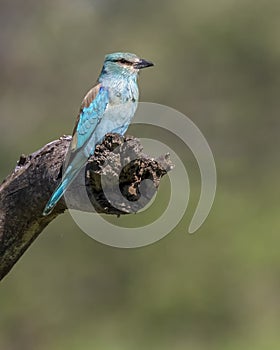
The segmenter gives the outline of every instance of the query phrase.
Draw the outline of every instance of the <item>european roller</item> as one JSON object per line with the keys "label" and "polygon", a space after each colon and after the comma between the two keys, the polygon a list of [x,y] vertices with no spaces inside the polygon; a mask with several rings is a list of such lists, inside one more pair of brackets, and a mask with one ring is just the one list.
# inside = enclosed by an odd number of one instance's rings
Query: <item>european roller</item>
{"label": "european roller", "polygon": [[61,182],[55,190],[45,207],[42,215],[49,215],[53,209],[71,183],[85,164],[89,157],[93,155],[96,145],[101,143],[107,133],[114,132],[124,135],[135,113],[137,106],[139,94],[137,81],[139,70],[153,65],[153,63],[140,58],[134,54],[118,52],[105,56],[104,64],[96,84],[91,88],[85,96],[82,102],[76,124],[73,131],[72,140],[68,151],[66,169],[62,177]]}

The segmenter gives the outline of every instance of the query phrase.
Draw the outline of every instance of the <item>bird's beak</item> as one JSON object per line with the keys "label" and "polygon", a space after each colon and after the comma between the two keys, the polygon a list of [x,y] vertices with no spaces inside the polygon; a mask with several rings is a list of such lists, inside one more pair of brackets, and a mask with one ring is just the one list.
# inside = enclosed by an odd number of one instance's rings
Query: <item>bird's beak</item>
{"label": "bird's beak", "polygon": [[142,69],[148,67],[153,66],[155,65],[151,62],[144,59],[140,59],[139,61],[133,64],[133,67],[136,69]]}

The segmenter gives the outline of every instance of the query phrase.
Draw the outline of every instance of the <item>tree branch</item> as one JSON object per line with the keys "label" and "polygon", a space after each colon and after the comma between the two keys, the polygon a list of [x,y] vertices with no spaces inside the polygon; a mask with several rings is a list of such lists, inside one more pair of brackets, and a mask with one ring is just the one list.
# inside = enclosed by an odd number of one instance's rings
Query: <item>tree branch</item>
{"label": "tree branch", "polygon": [[[108,134],[102,144],[97,146],[94,156],[90,158],[85,167],[67,191],[67,207],[63,197],[49,216],[42,216],[42,212],[46,203],[61,179],[65,157],[71,140],[71,136],[65,136],[46,145],[36,152],[28,156],[21,156],[15,169],[3,182],[0,187],[0,280],[6,275],[30,245],[48,224],[68,208],[101,213],[121,215],[129,213],[136,212],[147,204],[154,194],[159,185],[160,178],[172,168],[169,155],[162,156],[156,160],[144,154],[140,141],[132,137],[122,137],[116,134]],[[84,191],[90,200],[85,200]],[[114,180],[117,179],[117,188]]]}

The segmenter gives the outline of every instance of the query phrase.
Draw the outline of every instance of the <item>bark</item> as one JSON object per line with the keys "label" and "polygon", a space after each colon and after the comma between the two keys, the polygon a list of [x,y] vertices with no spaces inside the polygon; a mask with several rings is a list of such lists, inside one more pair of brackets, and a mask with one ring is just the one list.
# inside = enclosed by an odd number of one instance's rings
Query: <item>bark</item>
{"label": "bark", "polygon": [[97,146],[94,156],[89,159],[86,165],[71,185],[64,198],[62,198],[49,216],[42,216],[43,209],[55,188],[60,182],[63,171],[63,165],[71,137],[65,136],[46,145],[36,152],[28,156],[21,156],[14,171],[6,178],[0,186],[0,280],[4,277],[36,238],[49,223],[68,208],[84,211],[120,215],[136,212],[147,204],[154,194],[159,185],[161,177],[172,168],[168,154],[157,159],[154,159],[144,154],[140,141],[132,137],[122,137],[116,134],[108,134],[102,144]]}

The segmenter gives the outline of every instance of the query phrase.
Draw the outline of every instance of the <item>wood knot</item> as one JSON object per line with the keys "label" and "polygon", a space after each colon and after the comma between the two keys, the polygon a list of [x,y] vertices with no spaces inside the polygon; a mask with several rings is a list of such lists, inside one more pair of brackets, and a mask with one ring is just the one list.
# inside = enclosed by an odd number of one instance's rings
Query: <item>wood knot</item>
{"label": "wood knot", "polygon": [[17,166],[21,166],[25,165],[27,160],[27,156],[23,154],[22,154],[19,159],[17,163]]}

